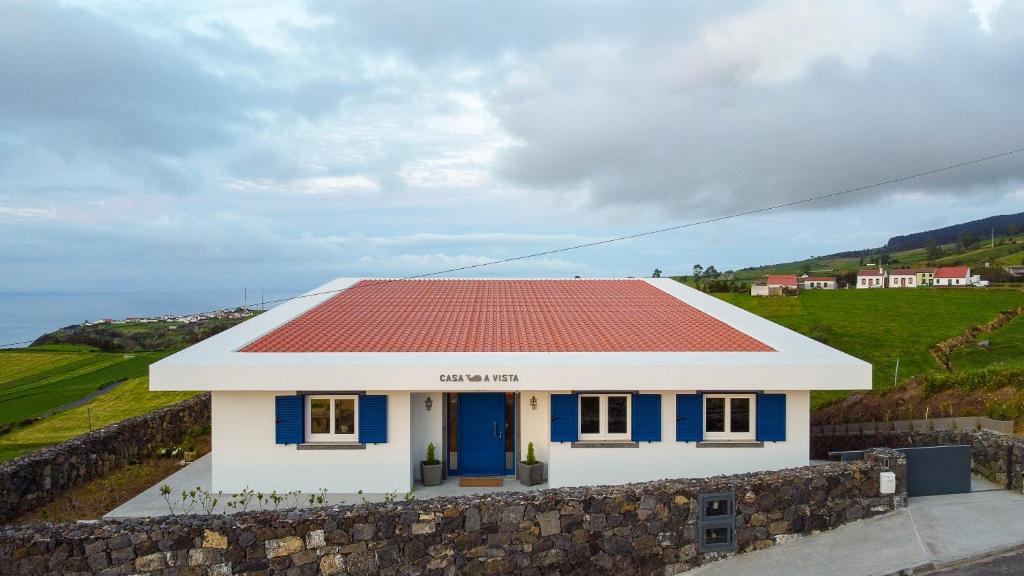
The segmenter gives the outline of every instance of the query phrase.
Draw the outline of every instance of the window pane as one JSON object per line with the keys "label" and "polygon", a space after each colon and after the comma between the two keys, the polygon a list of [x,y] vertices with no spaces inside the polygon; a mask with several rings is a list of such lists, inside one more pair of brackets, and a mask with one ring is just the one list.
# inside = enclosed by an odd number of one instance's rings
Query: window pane
{"label": "window pane", "polygon": [[350,398],[348,399],[335,399],[335,434],[355,434],[355,400]]}
{"label": "window pane", "polygon": [[705,507],[704,516],[709,517],[724,516],[729,514],[729,501],[726,499],[713,499],[705,501]]}
{"label": "window pane", "polygon": [[613,434],[625,434],[627,431],[627,398],[623,396],[610,396],[608,399],[608,433]]}
{"label": "window pane", "polygon": [[600,433],[600,398],[591,396],[580,397],[581,419],[581,433],[586,434],[596,434]]}
{"label": "window pane", "polygon": [[722,544],[730,544],[729,533],[729,527],[716,527],[714,528],[705,528],[705,545]]}
{"label": "window pane", "polygon": [[732,398],[730,401],[730,431],[734,433],[747,433],[751,431],[750,424],[750,398]]}
{"label": "window pane", "polygon": [[705,420],[707,432],[725,432],[725,398],[706,398],[706,409]]}
{"label": "window pane", "polygon": [[330,401],[326,399],[312,399],[310,402],[310,431],[314,434],[326,434],[330,432]]}

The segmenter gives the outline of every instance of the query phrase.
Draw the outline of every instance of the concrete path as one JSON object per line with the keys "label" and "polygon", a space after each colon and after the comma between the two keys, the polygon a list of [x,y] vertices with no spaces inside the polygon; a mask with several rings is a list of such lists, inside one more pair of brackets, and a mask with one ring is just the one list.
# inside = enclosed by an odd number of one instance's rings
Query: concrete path
{"label": "concrete path", "polygon": [[[167,515],[170,511],[167,503],[160,493],[161,486],[168,485],[171,489],[172,505],[176,514],[184,513],[184,507],[180,500],[180,492],[192,490],[198,487],[210,492],[212,453],[200,458],[108,513],[103,518],[124,518]],[[439,486],[425,487],[418,483],[410,494],[415,498],[425,498],[509,491],[537,490],[547,488],[546,484],[529,487],[523,486],[514,478],[506,477],[502,487],[461,488],[456,479],[449,479]],[[388,499],[403,500],[407,495],[378,493],[354,494],[326,494],[326,505],[345,504],[356,504],[364,502],[381,502]],[[308,507],[309,494],[301,494],[296,497],[288,496],[277,508]],[[231,499],[231,495],[217,495],[219,503],[213,511],[224,513],[241,511],[227,508],[226,503]],[[254,500],[248,505],[248,510],[260,510],[260,505]],[[266,502],[262,508],[267,509],[275,508],[272,503]],[[202,509],[196,504],[191,511],[198,514]]]}
{"label": "concrete path", "polygon": [[930,564],[937,565],[1024,544],[1024,496],[1004,490],[983,480],[975,479],[975,493],[912,498],[908,508],[882,516],[860,521],[764,550],[739,555],[687,572],[687,576],[880,576]]}

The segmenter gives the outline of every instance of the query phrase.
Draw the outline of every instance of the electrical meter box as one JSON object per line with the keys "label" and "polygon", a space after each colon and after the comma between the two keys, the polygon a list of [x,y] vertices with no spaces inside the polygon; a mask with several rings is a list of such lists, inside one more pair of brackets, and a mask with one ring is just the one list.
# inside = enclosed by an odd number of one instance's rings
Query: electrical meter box
{"label": "electrical meter box", "polygon": [[888,471],[880,472],[879,483],[879,490],[881,494],[894,494],[896,491],[896,477],[894,472]]}

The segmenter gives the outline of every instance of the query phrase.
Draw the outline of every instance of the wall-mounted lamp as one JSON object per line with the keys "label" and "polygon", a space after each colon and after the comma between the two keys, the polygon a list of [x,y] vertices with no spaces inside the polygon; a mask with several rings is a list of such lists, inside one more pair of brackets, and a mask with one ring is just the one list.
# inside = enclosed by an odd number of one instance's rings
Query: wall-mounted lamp
{"label": "wall-mounted lamp", "polygon": [[532,396],[529,401],[530,405],[533,410],[536,410],[538,405],[538,401],[536,397],[537,396]]}
{"label": "wall-mounted lamp", "polygon": [[427,396],[424,402],[425,407],[426,411],[430,411],[433,405],[433,401],[431,397]]}

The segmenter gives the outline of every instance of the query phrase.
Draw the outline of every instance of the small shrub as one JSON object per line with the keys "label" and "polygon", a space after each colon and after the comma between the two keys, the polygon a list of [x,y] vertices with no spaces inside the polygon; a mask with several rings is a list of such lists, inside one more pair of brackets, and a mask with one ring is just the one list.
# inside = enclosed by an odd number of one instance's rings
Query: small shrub
{"label": "small shrub", "polygon": [[425,464],[430,465],[435,465],[439,463],[436,457],[436,449],[433,443],[429,443],[427,447],[427,452],[426,457]]}
{"label": "small shrub", "polygon": [[528,443],[527,452],[525,463],[527,465],[534,465],[537,463],[534,449],[534,445],[532,441]]}

